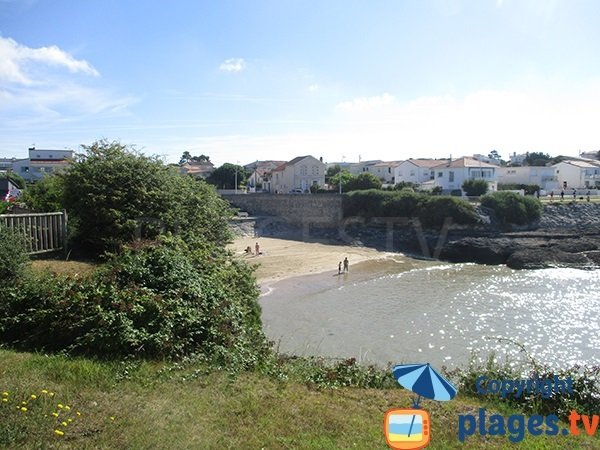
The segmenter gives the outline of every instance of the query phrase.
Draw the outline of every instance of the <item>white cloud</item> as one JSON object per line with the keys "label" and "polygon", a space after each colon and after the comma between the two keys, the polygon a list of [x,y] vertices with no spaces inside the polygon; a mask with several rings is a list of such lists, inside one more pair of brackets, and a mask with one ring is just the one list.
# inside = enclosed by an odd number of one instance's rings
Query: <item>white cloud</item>
{"label": "white cloud", "polygon": [[380,109],[391,105],[395,103],[395,99],[392,95],[385,93],[379,96],[367,97],[362,97],[347,101],[342,102],[336,105],[336,110],[346,112],[358,113]]}
{"label": "white cloud", "polygon": [[316,92],[320,90],[320,86],[317,84],[312,84],[306,89],[310,92]]}
{"label": "white cloud", "polygon": [[81,73],[90,76],[98,77],[99,73],[87,61],[76,59],[68,53],[55,46],[32,48],[19,44],[14,39],[0,37],[0,81],[25,85],[30,85],[40,81],[35,79],[36,66],[42,65],[61,69],[65,69],[72,73]]}
{"label": "white cloud", "polygon": [[226,60],[219,66],[219,70],[227,72],[240,72],[244,70],[246,66],[246,64],[243,58],[232,58]]}
{"label": "white cloud", "polygon": [[9,38],[0,37],[0,123],[14,129],[21,129],[37,124],[49,127],[60,122],[82,120],[91,116],[95,117],[119,114],[136,100],[130,96],[117,96],[106,87],[99,84],[99,73],[91,64],[82,59],[78,59],[54,45],[37,48],[27,47]]}

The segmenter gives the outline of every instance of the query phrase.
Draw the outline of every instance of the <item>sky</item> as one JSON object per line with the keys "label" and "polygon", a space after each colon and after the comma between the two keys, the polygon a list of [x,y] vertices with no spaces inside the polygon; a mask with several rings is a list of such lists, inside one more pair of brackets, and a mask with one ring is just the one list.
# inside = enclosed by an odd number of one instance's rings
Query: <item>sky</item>
{"label": "sky", "polygon": [[289,159],[309,153],[326,161],[393,160],[422,157],[456,157],[497,150],[502,157],[532,151],[577,156],[580,151],[600,151],[600,2],[593,0],[303,0],[171,0],[0,0],[0,157],[27,157],[27,148],[77,150],[100,139],[115,140],[175,163],[184,151],[208,155],[215,164]]}

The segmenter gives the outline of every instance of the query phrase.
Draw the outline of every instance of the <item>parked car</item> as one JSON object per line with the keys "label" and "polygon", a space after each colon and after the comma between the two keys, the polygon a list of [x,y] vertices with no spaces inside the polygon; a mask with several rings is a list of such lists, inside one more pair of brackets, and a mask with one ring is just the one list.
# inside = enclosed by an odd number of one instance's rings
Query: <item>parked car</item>
{"label": "parked car", "polygon": [[294,188],[296,189],[293,189],[288,193],[293,194],[303,194],[304,192],[303,190],[299,188]]}

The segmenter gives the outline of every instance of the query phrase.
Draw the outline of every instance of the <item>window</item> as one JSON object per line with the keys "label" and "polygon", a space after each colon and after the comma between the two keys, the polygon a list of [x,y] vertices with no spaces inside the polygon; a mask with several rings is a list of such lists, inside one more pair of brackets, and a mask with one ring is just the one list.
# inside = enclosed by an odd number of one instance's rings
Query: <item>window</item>
{"label": "window", "polygon": [[413,170],[410,171],[410,176],[413,177],[411,176],[415,176],[415,171]]}
{"label": "window", "polygon": [[29,171],[29,167],[25,166],[21,167],[21,172],[24,173],[28,173]]}
{"label": "window", "polygon": [[304,176],[308,174],[307,166],[301,166],[300,171],[300,175],[304,175]]}
{"label": "window", "polygon": [[388,173],[391,173],[391,167],[388,167]]}
{"label": "window", "polygon": [[313,166],[312,169],[312,173],[313,177],[315,175],[319,175],[319,170],[318,166]]}
{"label": "window", "polygon": [[449,182],[454,182],[454,173],[453,171],[449,171],[449,178],[448,176]]}
{"label": "window", "polygon": [[438,172],[438,178],[444,177],[443,176],[443,172]]}

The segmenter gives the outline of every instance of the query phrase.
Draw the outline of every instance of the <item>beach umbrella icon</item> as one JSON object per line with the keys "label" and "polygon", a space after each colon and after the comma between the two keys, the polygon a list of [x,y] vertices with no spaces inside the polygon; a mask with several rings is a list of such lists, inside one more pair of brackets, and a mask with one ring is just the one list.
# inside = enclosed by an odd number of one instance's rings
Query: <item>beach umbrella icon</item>
{"label": "beach umbrella icon", "polygon": [[409,364],[397,365],[392,368],[393,375],[399,384],[405,388],[413,392],[418,396],[413,405],[414,408],[419,408],[419,403],[421,397],[439,401],[447,401],[453,399],[457,392],[457,388],[435,370],[428,364]]}

